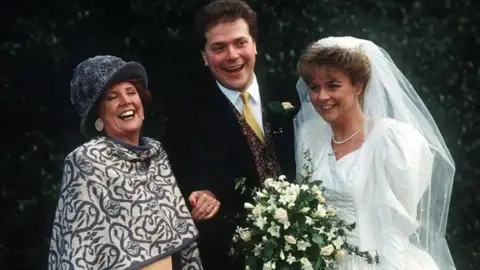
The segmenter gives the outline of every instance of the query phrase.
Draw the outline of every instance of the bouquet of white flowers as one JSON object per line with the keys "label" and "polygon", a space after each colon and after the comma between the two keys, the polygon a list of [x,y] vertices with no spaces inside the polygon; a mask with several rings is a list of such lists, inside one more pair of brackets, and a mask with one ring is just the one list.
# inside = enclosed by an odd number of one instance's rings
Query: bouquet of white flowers
{"label": "bouquet of white flowers", "polygon": [[[345,231],[352,231],[356,224],[348,224],[336,217],[335,209],[327,204],[327,200],[323,195],[320,181],[310,181],[312,174],[311,165],[306,164],[302,173],[302,178],[292,183],[288,182],[285,176],[281,176],[277,179],[265,179],[262,188],[258,188],[253,191],[253,203],[245,203],[247,214],[243,226],[237,227],[233,240],[234,246],[232,251],[234,255],[238,255],[245,259],[246,269],[313,269],[330,269],[335,267],[337,262],[343,258],[347,253],[363,257],[370,263],[378,262],[378,257],[374,257],[366,252],[359,252],[357,247],[348,244]],[[237,188],[243,187],[241,181],[237,184]],[[305,156],[310,160],[308,151]]]}

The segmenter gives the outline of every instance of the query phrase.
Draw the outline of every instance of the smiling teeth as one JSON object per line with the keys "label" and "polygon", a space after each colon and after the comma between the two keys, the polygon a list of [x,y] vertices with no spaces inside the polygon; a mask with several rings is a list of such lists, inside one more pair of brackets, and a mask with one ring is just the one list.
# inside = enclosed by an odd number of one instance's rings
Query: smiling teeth
{"label": "smiling teeth", "polygon": [[120,114],[120,117],[129,117],[134,115],[134,111],[132,110],[128,110],[130,111],[126,111]]}
{"label": "smiling teeth", "polygon": [[324,109],[329,109],[333,107],[333,105],[322,105],[321,108]]}
{"label": "smiling teeth", "polygon": [[236,70],[242,67],[244,65],[237,65],[239,66],[229,67],[228,66],[227,70],[232,71]]}

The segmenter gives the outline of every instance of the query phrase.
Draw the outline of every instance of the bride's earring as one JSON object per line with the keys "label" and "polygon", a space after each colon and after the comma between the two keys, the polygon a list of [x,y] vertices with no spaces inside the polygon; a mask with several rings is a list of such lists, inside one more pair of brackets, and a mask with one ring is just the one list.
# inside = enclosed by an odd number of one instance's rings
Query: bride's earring
{"label": "bride's earring", "polygon": [[104,123],[103,120],[102,120],[99,118],[98,117],[94,124],[95,125],[95,129],[99,132],[101,132],[102,131],[104,127]]}

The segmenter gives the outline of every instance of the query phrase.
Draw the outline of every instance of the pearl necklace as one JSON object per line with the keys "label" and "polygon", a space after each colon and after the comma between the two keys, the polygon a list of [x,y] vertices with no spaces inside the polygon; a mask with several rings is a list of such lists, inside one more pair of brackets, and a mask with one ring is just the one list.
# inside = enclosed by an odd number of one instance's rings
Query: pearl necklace
{"label": "pearl necklace", "polygon": [[333,135],[332,137],[332,141],[333,139],[334,144],[342,144],[350,140],[354,137],[364,128],[366,121],[364,121],[363,125],[354,133],[349,137],[347,139],[340,141],[336,141],[334,137]]}

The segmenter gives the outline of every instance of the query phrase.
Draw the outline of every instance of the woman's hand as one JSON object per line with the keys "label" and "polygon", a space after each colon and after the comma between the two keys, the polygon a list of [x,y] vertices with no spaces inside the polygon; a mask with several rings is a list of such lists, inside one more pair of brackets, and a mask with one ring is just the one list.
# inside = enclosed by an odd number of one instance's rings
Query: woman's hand
{"label": "woman's hand", "polygon": [[193,208],[191,214],[193,219],[196,221],[206,220],[212,218],[218,211],[220,207],[220,202],[218,201],[213,193],[207,190],[202,190],[198,191],[194,191],[189,197],[189,201]]}

